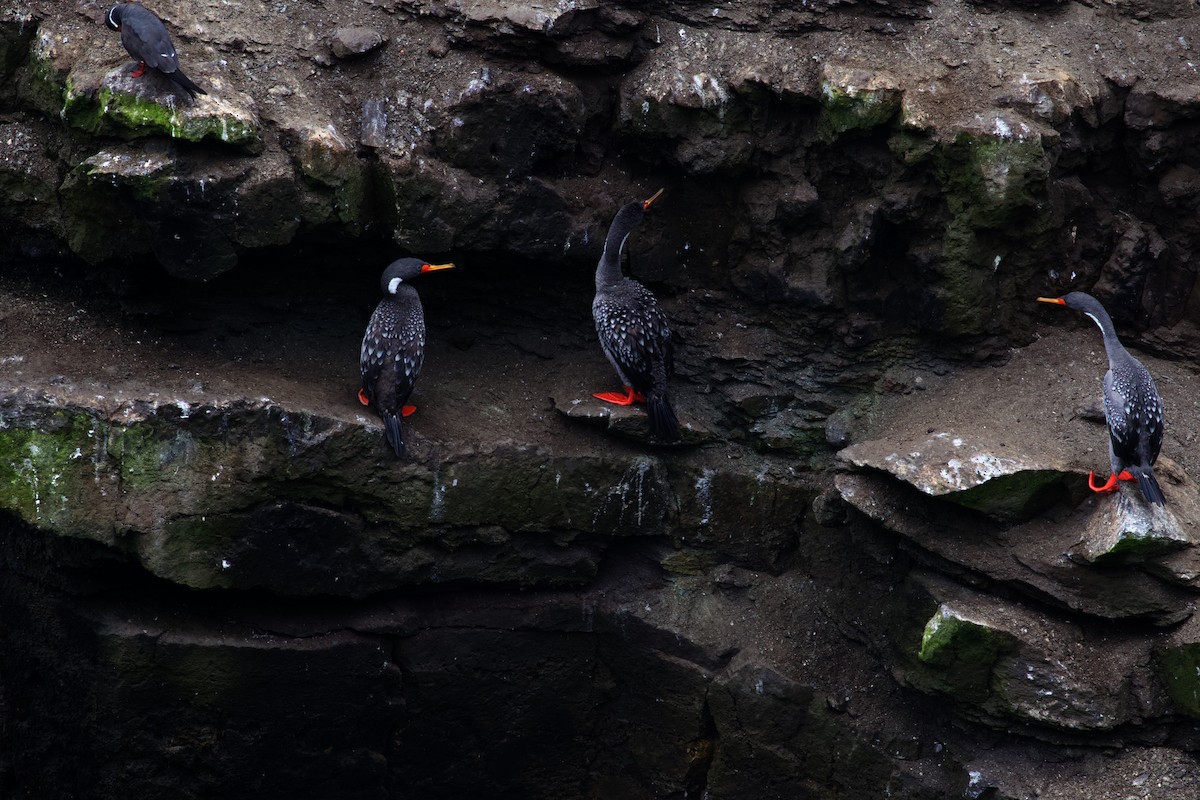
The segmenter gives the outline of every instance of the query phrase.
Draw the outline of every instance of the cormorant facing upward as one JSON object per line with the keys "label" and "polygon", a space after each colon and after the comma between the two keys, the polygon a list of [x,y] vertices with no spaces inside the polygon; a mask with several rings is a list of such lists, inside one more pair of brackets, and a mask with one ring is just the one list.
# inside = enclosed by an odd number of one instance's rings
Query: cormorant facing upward
{"label": "cormorant facing upward", "polygon": [[381,277],[381,288],[384,294],[371,317],[362,342],[360,354],[360,368],[362,383],[358,396],[363,405],[373,404],[385,427],[386,438],[398,457],[405,454],[400,418],[415,412],[415,406],[405,404],[412,392],[423,363],[426,333],[423,310],[417,291],[407,282],[424,273],[454,268],[453,264],[432,265],[415,258],[404,258],[394,262],[386,268]]}
{"label": "cormorant facing upward", "polygon": [[109,10],[105,19],[106,26],[121,33],[121,42],[129,54],[139,62],[139,66],[131,77],[141,77],[147,67],[157,70],[186,91],[193,100],[197,94],[207,94],[180,70],[177,54],[165,25],[153,12],[135,3],[118,3]]}
{"label": "cormorant facing upward", "polygon": [[1061,305],[1079,311],[1092,319],[1101,329],[1109,363],[1109,369],[1103,380],[1103,396],[1105,413],[1110,435],[1110,457],[1112,473],[1107,482],[1100,486],[1095,485],[1093,472],[1089,474],[1089,487],[1096,492],[1113,491],[1119,480],[1136,480],[1146,500],[1153,504],[1164,505],[1165,499],[1152,469],[1161,448],[1164,432],[1163,408],[1161,398],[1149,373],[1120,343],[1109,315],[1097,299],[1083,292],[1072,292],[1059,298],[1038,297],[1037,301]]}
{"label": "cormorant facing upward", "polygon": [[653,294],[637,281],[622,275],[620,263],[626,241],[631,232],[641,221],[645,212],[662,193],[661,189],[646,201],[632,202],[622,207],[612,221],[595,275],[596,290],[593,305],[593,316],[601,346],[625,388],[625,393],[595,393],[596,398],[621,405],[629,405],[636,401],[647,403],[650,431],[655,438],[665,442],[676,442],[680,440],[677,418],[668,398],[668,379],[673,371],[673,350],[672,335],[666,317]]}

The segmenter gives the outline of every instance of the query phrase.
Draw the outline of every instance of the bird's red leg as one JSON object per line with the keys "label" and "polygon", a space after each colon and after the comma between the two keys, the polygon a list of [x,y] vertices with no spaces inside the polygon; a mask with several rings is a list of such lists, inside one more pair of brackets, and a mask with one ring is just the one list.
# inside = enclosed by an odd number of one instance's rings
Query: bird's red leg
{"label": "bird's red leg", "polygon": [[362,405],[367,406],[370,404],[370,401],[366,394],[364,389],[360,389],[358,393],[358,400]]}
{"label": "bird's red leg", "polygon": [[1116,476],[1116,479],[1120,481],[1137,481],[1136,477],[1126,470],[1124,470]]}
{"label": "bird's red leg", "polygon": [[[1115,475],[1111,475],[1107,482],[1100,486],[1095,485],[1094,478],[1094,472],[1089,472],[1088,485],[1091,490],[1098,493],[1109,492],[1116,490],[1119,476]],[[1123,472],[1123,475],[1129,473]]]}
{"label": "bird's red leg", "polygon": [[140,61],[137,69],[132,73],[131,72],[131,77],[141,77],[145,72],[146,68],[146,64],[144,61]]}
{"label": "bird's red leg", "polygon": [[626,386],[624,394],[614,392],[598,393],[594,393],[593,396],[604,401],[623,406],[629,406],[636,402],[644,402],[645,399],[641,392],[636,392],[632,387]]}
{"label": "bird's red leg", "polygon": [[407,417],[413,414],[417,409],[415,405],[403,405],[401,411],[401,417]]}

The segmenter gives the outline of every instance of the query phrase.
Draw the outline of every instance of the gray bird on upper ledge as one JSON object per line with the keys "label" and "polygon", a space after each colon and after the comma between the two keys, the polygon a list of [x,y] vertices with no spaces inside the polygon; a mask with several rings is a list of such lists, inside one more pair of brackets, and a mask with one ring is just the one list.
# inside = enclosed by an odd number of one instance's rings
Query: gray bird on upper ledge
{"label": "gray bird on upper ledge", "polygon": [[180,70],[177,54],[165,25],[153,12],[135,3],[118,3],[108,11],[105,21],[108,28],[121,33],[121,42],[129,54],[139,62],[138,68],[131,77],[140,77],[148,67],[155,69],[185,90],[194,101],[197,94],[207,94]]}
{"label": "gray bird on upper ledge", "polygon": [[425,273],[455,268],[453,264],[430,264],[414,258],[405,258],[394,262],[386,268],[381,277],[381,288],[385,296],[378,304],[370,319],[362,342],[360,354],[360,369],[362,384],[358,397],[363,406],[373,404],[383,423],[387,440],[399,458],[405,454],[400,420],[416,411],[415,406],[405,405],[411,394],[423,364],[426,335],[423,307],[417,292],[408,282]]}
{"label": "gray bird on upper ledge", "polygon": [[672,334],[665,315],[653,294],[637,281],[622,275],[621,256],[630,233],[641,221],[645,212],[662,193],[661,189],[648,200],[629,203],[620,209],[612,221],[595,275],[596,290],[592,309],[598,337],[603,350],[625,387],[625,393],[595,393],[596,398],[620,405],[646,401],[651,434],[658,440],[671,443],[680,441],[678,422],[668,396],[668,379],[673,371],[673,349]]}
{"label": "gray bird on upper ledge", "polygon": [[1038,297],[1037,301],[1060,305],[1079,311],[1092,319],[1101,329],[1109,363],[1109,369],[1103,380],[1103,400],[1110,437],[1110,458],[1112,473],[1106,484],[1096,486],[1093,473],[1089,473],[1089,487],[1096,492],[1114,491],[1118,480],[1136,480],[1146,500],[1155,505],[1165,505],[1165,498],[1152,470],[1162,445],[1164,432],[1163,402],[1147,369],[1125,349],[1118,339],[1111,318],[1098,300],[1087,293],[1072,292],[1059,298]]}

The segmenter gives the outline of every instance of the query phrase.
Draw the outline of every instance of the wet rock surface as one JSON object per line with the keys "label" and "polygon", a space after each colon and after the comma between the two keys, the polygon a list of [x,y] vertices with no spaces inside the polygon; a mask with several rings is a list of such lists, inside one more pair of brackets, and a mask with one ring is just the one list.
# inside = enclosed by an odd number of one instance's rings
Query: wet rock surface
{"label": "wet rock surface", "polygon": [[[1195,249],[1195,10],[1182,4],[976,3],[641,4],[382,1],[358,5],[158,3],[189,75],[210,93],[191,102],[153,72],[140,79],[94,3],[0,5],[0,571],[0,713],[9,746],[0,755],[0,795],[18,797],[204,796],[449,797],[1194,798],[1200,524]],[[668,190],[629,241],[629,271],[657,292],[679,339],[672,395],[686,435],[678,447],[648,443],[643,410],[603,405],[590,394],[619,388],[591,330],[592,273],[613,210],[662,186]],[[1169,506],[1148,510],[1133,487],[1092,497],[1085,476],[1107,468],[1105,432],[1096,415],[1104,350],[1088,321],[1050,315],[1031,298],[1078,288],[1095,292],[1154,374],[1167,403],[1167,439],[1158,468]],[[404,252],[456,261],[456,272],[421,285],[431,341],[403,463],[390,458],[376,416],[355,402],[357,348],[384,263]]]}

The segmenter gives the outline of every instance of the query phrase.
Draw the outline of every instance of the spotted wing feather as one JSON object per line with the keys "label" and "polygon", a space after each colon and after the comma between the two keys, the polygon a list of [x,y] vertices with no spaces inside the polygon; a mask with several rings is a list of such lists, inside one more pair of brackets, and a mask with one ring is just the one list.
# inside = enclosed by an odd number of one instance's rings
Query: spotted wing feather
{"label": "spotted wing feather", "polygon": [[1141,364],[1130,358],[1128,363],[1122,364],[1119,372],[1108,371],[1104,380],[1104,406],[1109,428],[1115,472],[1131,466],[1149,467],[1155,462],[1161,449],[1164,431],[1162,402],[1151,377]]}
{"label": "spotted wing feather", "polygon": [[670,329],[665,315],[651,292],[635,281],[626,279],[620,290],[597,295],[593,305],[593,315],[602,348],[623,381],[639,392],[648,393],[654,385],[654,365],[657,360],[664,364],[667,376],[673,371],[673,346]]}
{"label": "spotted wing feather", "polygon": [[410,397],[422,367],[426,335],[423,314],[419,300],[414,296],[397,299],[386,298],[380,302],[372,316],[363,339],[360,354],[360,368],[363,391],[375,407],[386,427],[389,441],[400,456],[404,453],[399,424],[403,407]]}

